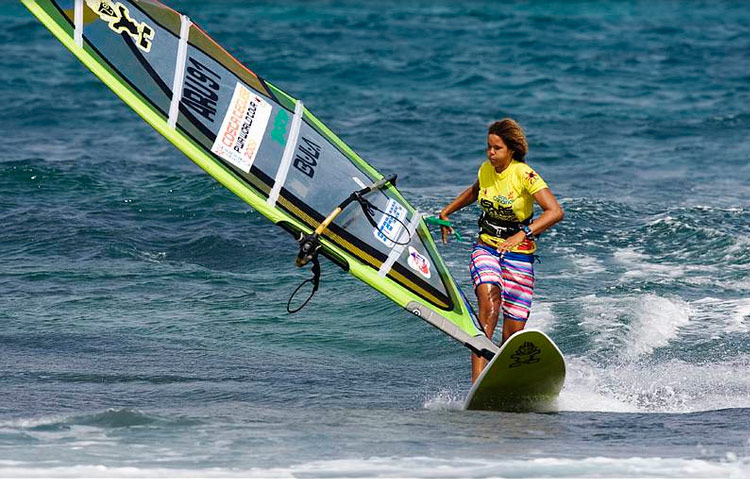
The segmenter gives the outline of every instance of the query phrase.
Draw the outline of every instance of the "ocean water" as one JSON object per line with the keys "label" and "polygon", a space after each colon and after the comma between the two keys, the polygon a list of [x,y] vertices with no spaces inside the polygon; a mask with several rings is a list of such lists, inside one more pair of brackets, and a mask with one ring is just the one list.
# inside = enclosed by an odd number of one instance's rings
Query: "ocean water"
{"label": "ocean water", "polygon": [[[422,210],[435,212],[472,182],[483,156],[486,125],[508,115],[525,125],[531,146],[528,162],[542,174],[566,210],[566,220],[543,237],[535,303],[529,325],[549,333],[566,355],[569,376],[554,414],[505,414],[461,411],[461,403],[469,387],[469,352],[326,261],[321,290],[301,314],[286,314],[287,295],[309,274],[294,267],[295,242],[206,175],[131,112],[16,2],[0,3],[0,86],[3,100],[0,148],[0,477],[356,477],[473,478],[570,477],[747,478],[750,472],[750,10],[743,1],[514,2],[384,1],[258,2],[190,0],[168,2],[190,16],[251,69],[298,97],[358,152],[384,173],[398,173],[401,191]],[[467,244],[439,246],[455,275],[468,292]],[[465,236],[476,234],[477,209],[467,208],[452,217]]]}

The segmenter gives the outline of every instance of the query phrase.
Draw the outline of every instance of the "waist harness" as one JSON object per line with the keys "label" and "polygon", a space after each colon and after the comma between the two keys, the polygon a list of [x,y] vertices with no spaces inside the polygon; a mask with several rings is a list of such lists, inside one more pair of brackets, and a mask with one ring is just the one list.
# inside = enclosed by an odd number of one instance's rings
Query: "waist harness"
{"label": "waist harness", "polygon": [[532,216],[523,221],[511,221],[492,219],[483,211],[480,216],[478,222],[480,235],[485,234],[497,238],[506,239],[520,231],[522,227],[530,225],[532,221]]}

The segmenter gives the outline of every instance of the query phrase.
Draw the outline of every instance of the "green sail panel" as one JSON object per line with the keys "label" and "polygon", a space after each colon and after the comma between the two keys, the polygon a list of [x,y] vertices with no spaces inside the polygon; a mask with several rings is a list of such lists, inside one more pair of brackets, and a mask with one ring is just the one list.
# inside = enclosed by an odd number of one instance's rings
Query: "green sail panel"
{"label": "green sail panel", "polygon": [[[132,109],[199,166],[268,219],[295,235],[312,232],[348,194],[384,177],[343,142],[297,100],[241,64],[187,17],[155,0],[21,0],[24,4],[49,30]],[[368,200],[388,215],[378,213],[375,229],[358,207],[346,208],[322,234],[323,255],[403,307],[474,350],[489,356],[498,350],[479,330],[467,303],[440,256],[424,221],[393,184],[369,195]]]}

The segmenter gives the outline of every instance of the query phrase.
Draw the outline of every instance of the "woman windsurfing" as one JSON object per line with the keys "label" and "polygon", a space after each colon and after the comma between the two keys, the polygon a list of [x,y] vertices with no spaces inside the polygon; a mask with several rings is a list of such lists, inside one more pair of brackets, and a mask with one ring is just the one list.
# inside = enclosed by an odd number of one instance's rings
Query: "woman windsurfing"
{"label": "woman windsurfing", "polygon": [[[563,219],[563,210],[545,182],[525,161],[528,145],[523,129],[514,119],[505,118],[490,125],[487,136],[486,160],[479,168],[477,181],[458,196],[440,212],[439,218],[447,221],[450,214],[478,200],[482,211],[479,220],[479,235],[471,253],[470,270],[479,306],[479,321],[486,336],[491,339],[495,330],[501,309],[503,314],[502,341],[506,341],[512,334],[523,329],[529,316],[533,294],[536,239],[541,233]],[[488,363],[486,359],[472,354],[472,383]],[[540,205],[544,213],[532,220],[534,202]],[[441,226],[443,242],[447,242],[448,235],[453,232],[450,227]]]}

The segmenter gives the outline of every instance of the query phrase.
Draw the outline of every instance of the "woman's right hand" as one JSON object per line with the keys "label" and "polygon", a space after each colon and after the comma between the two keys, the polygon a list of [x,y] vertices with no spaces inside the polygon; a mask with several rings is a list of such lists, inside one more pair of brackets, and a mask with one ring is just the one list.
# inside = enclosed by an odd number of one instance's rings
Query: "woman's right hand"
{"label": "woman's right hand", "polygon": [[[449,236],[454,234],[453,228],[449,226],[441,226],[441,232],[442,242],[447,245]],[[448,216],[441,213],[438,217],[442,220],[449,221]]]}

